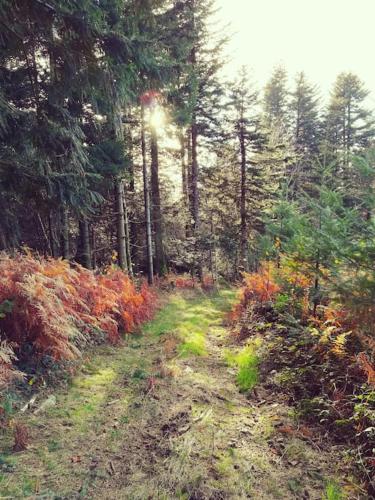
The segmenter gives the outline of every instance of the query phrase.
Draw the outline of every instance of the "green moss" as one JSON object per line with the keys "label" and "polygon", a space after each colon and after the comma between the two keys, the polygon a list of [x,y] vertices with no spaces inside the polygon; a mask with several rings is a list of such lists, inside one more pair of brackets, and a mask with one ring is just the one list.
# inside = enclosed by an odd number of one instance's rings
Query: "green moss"
{"label": "green moss", "polygon": [[102,386],[105,386],[111,384],[116,376],[116,371],[112,368],[97,369],[93,372],[92,372],[90,376],[82,377],[77,378],[73,384],[74,386],[91,389]]}

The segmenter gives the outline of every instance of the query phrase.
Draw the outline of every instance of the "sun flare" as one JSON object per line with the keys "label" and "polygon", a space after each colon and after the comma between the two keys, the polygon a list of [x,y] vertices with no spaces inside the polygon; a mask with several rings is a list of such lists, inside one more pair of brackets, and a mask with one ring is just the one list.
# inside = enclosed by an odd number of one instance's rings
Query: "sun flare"
{"label": "sun flare", "polygon": [[150,112],[150,116],[149,121],[151,126],[156,129],[160,129],[164,127],[166,123],[166,118],[165,113],[160,107],[156,107]]}

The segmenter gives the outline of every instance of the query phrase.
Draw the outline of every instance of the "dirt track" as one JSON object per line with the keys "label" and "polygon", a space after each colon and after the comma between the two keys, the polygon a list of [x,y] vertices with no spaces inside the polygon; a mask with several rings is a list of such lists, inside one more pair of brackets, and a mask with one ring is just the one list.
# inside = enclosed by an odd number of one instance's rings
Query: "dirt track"
{"label": "dirt track", "polygon": [[295,431],[290,410],[279,395],[270,394],[260,385],[255,393],[241,394],[235,384],[236,371],[226,365],[225,354],[238,348],[232,344],[224,319],[234,297],[230,290],[210,295],[172,296],[156,318],[144,331],[142,336],[129,337],[122,348],[99,348],[69,389],[56,392],[57,405],[44,413],[31,417],[33,447],[16,457],[12,477],[0,485],[6,498],[163,499],[223,499],[324,498],[327,482],[339,476],[337,450],[328,449],[307,433]]}

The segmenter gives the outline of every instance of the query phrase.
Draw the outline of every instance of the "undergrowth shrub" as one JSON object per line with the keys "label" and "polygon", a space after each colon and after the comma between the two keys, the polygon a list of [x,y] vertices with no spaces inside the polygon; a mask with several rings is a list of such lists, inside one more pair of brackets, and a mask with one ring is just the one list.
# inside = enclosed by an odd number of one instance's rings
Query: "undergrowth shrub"
{"label": "undergrowth shrub", "polygon": [[106,273],[98,275],[78,265],[72,266],[66,261],[33,256],[29,254],[19,254],[13,257],[1,252],[0,257],[0,385],[6,385],[11,379],[21,374],[14,368],[16,356],[26,363],[44,356],[60,362],[77,358],[86,344],[104,340],[114,344],[120,339],[120,332],[131,332],[144,321],[150,319],[155,306],[155,297],[151,289],[143,282],[139,290],[126,274],[115,268],[109,268]]}
{"label": "undergrowth shrub", "polygon": [[243,273],[243,279],[244,283],[239,292],[239,299],[230,313],[230,319],[233,321],[240,319],[242,314],[245,312],[252,303],[258,303],[262,304],[270,301],[275,298],[280,290],[279,286],[273,278],[273,274],[275,267],[273,263],[268,263],[260,268],[259,272],[253,273]]}
{"label": "undergrowth shrub", "polygon": [[17,359],[11,345],[5,341],[1,341],[0,344],[0,391],[7,387],[7,385],[13,380],[22,379],[22,373],[16,369],[13,364]]}
{"label": "undergrowth shrub", "polygon": [[[273,263],[264,263],[258,273],[244,274],[244,284],[239,293],[239,299],[231,314],[233,334],[238,341],[247,341],[249,337],[256,338],[260,335],[267,341],[261,371],[267,378],[271,391],[283,389],[290,397],[290,402],[296,406],[298,415],[311,423],[318,424],[329,430],[335,440],[352,444],[357,465],[373,493],[375,486],[368,478],[374,477],[375,463],[375,387],[374,342],[369,333],[375,322],[375,314],[371,317],[372,307],[366,309],[366,314],[358,315],[358,309],[350,307],[350,301],[341,304],[326,294],[321,294],[318,305],[315,300],[316,284],[314,276],[303,270],[292,262],[281,259],[278,266]],[[324,269],[319,276],[319,290],[324,290]],[[270,378],[268,374],[274,370],[278,373]]]}

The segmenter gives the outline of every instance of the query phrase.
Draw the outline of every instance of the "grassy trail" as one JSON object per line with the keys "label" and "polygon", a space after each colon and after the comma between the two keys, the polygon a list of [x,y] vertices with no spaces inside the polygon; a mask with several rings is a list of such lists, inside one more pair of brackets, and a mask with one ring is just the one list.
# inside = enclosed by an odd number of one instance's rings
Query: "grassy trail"
{"label": "grassy trail", "polygon": [[102,347],[95,350],[68,388],[55,392],[56,404],[37,415],[30,413],[24,417],[30,429],[32,446],[25,452],[16,454],[10,452],[10,439],[1,444],[0,498],[175,499],[307,498],[314,499],[341,497],[327,494],[333,483],[328,481],[335,475],[335,456],[316,448],[304,438],[278,435],[277,428],[290,420],[290,409],[273,398],[258,399],[250,389],[258,380],[256,346],[248,346],[241,350],[232,345],[223,321],[236,296],[232,290],[223,290],[210,295],[199,294],[191,295],[173,294],[154,320],[144,327],[140,335],[129,336],[122,347]]}

